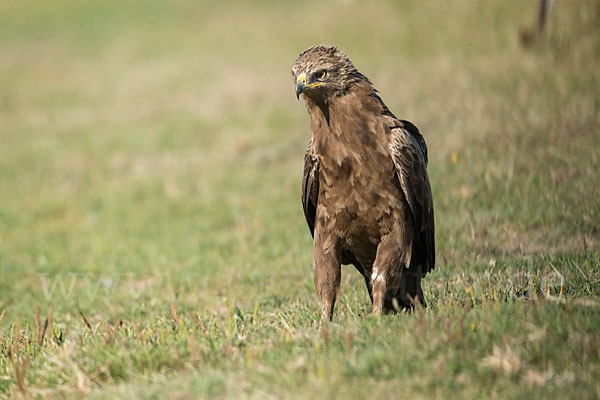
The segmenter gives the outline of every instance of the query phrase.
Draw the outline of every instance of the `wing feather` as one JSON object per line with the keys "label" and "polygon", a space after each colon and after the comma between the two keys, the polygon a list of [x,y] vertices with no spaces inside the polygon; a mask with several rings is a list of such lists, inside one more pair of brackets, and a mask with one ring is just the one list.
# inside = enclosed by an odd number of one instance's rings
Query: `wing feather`
{"label": "wing feather", "polygon": [[304,167],[302,183],[302,203],[305,217],[311,233],[314,238],[314,229],[319,187],[319,160],[313,149],[312,140],[310,142],[304,158]]}
{"label": "wing feather", "polygon": [[413,257],[417,256],[416,262],[420,262],[423,274],[431,271],[435,265],[434,213],[433,206],[433,201],[427,169],[427,150],[425,142],[417,127],[408,121],[396,120],[391,130],[390,148],[398,179],[414,220],[416,238],[415,245],[416,255],[413,250]]}

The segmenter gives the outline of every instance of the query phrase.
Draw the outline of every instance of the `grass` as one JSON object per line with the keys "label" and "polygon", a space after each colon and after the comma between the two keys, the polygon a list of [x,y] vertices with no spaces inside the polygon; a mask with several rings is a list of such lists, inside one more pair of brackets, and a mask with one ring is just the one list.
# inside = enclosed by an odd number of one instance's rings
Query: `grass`
{"label": "grass", "polygon": [[[386,2],[218,3],[140,1],[106,2],[8,0],[0,8],[0,398],[359,398],[374,397],[497,398],[597,397],[600,392],[600,188],[597,183],[600,166],[600,66],[599,3],[590,1],[554,2],[545,34],[526,49],[519,42],[519,32],[535,22],[536,2]],[[344,268],[341,295],[333,322],[318,330],[319,307],[313,289],[311,238],[302,216],[299,198],[302,160],[310,129],[304,106],[295,100],[289,69],[300,50],[321,42],[339,45],[374,83],[394,113],[419,125],[428,143],[436,215],[438,266],[423,282],[429,308],[409,314],[373,318],[362,280],[352,268]]]}

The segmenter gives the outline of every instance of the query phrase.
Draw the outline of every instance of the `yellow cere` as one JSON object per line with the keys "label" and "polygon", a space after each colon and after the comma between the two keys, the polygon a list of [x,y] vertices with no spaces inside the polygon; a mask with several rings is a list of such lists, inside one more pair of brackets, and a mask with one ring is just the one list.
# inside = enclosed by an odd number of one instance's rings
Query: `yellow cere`
{"label": "yellow cere", "polygon": [[297,81],[299,81],[303,83],[307,88],[320,86],[323,85],[323,82],[317,82],[310,84],[306,85],[306,78],[307,80],[306,74],[304,71],[297,76]]}

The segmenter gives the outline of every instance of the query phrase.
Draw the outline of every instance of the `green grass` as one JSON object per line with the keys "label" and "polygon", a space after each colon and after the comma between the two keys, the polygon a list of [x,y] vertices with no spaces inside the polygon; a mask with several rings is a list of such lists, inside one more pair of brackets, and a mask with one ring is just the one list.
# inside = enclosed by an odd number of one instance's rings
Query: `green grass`
{"label": "green grass", "polygon": [[[537,2],[412,1],[396,2],[215,3],[142,1],[116,2],[8,0],[0,8],[0,397],[66,398],[367,398],[596,398],[600,392],[600,151],[600,3],[591,1],[554,2],[546,32],[529,49],[519,45],[519,31],[533,25]],[[344,268],[341,294],[333,322],[318,330],[319,308],[312,281],[312,242],[299,205],[303,154],[310,135],[305,106],[295,100],[289,69],[299,51],[319,42],[339,45],[374,83],[393,112],[419,126],[429,145],[429,171],[435,200],[438,265],[423,282],[429,308],[412,313],[374,318],[361,277],[350,267]]]}

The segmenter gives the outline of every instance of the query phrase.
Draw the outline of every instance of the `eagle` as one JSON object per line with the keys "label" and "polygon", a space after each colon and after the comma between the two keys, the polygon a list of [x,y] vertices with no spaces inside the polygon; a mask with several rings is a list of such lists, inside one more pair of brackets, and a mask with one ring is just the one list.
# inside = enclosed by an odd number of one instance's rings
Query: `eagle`
{"label": "eagle", "polygon": [[304,99],[309,116],[312,134],[304,159],[302,186],[302,206],[313,240],[313,271],[315,288],[321,304],[321,321],[333,319],[335,302],[339,295],[341,276],[341,265],[352,264],[364,278],[375,315],[426,305],[420,280],[435,267],[434,208],[427,168],[428,158],[426,143],[418,128],[409,121],[397,118],[384,103],[370,80],[356,69],[346,54],[334,46],[318,45],[303,51],[294,62],[292,69],[296,97]]}

